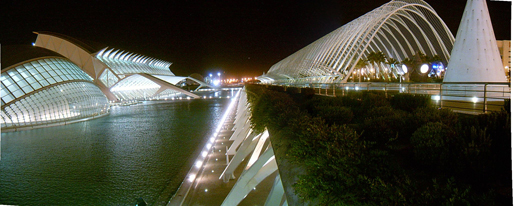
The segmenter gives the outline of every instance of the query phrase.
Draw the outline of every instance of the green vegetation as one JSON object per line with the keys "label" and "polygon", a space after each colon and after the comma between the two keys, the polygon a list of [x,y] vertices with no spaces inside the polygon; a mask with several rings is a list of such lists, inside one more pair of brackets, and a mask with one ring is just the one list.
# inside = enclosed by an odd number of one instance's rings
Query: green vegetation
{"label": "green vegetation", "polygon": [[252,106],[252,125],[255,130],[262,131],[267,127],[272,136],[277,133],[286,134],[287,147],[286,156],[288,161],[304,169],[293,186],[297,195],[304,201],[321,205],[511,205],[510,118],[510,112],[505,111],[475,116],[457,114],[445,109],[438,109],[431,106],[429,97],[419,95],[396,94],[387,96],[381,92],[367,92],[351,93],[344,97],[330,97],[316,96],[307,89],[297,90],[271,86],[247,85],[248,99]]}

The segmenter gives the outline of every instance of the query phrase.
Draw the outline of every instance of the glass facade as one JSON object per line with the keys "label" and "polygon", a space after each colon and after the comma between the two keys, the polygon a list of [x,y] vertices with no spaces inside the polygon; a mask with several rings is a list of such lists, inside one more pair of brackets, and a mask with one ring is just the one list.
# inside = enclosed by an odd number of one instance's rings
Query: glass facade
{"label": "glass facade", "polygon": [[92,82],[92,78],[85,73],[77,66],[68,60],[61,58],[45,58],[32,61],[10,68],[5,69],[0,77],[1,83],[1,122],[2,128],[11,127],[18,127],[54,123],[90,117],[106,113],[108,112],[109,106],[108,100],[98,87]]}

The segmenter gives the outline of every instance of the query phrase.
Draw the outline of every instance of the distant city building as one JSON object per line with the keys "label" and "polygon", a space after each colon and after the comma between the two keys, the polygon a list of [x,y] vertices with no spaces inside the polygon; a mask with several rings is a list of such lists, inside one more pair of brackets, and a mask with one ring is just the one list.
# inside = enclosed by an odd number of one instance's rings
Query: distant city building
{"label": "distant city building", "polygon": [[505,69],[505,73],[510,77],[511,63],[511,40],[497,40],[497,43],[500,54],[502,60],[503,68]]}

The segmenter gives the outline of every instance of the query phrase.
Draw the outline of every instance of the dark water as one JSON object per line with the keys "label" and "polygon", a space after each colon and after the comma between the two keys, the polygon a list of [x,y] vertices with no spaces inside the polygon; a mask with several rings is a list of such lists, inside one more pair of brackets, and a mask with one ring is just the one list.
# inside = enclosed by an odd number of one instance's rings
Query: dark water
{"label": "dark water", "polygon": [[209,133],[213,131],[227,106],[230,99],[223,99],[213,99],[185,100],[170,102],[148,102],[135,106],[113,107],[109,116],[70,125],[6,133],[2,133],[0,169],[0,204],[23,205],[133,205],[139,196],[152,205],[159,205],[156,199],[167,199],[176,191]]}

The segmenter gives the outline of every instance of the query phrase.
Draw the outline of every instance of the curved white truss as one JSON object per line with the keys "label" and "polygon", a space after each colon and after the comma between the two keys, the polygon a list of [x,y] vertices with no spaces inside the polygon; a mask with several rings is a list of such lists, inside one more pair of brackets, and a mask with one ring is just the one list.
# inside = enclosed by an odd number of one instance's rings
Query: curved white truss
{"label": "curved white truss", "polygon": [[260,76],[260,80],[266,83],[276,82],[319,83],[346,82],[353,72],[359,60],[366,57],[369,53],[381,51],[389,58],[393,58],[400,62],[404,59],[414,55],[418,50],[429,56],[438,55],[444,63],[448,62],[455,38],[442,20],[430,5],[421,0],[399,0],[389,2],[346,24],[291,55],[272,66],[266,75]]}

